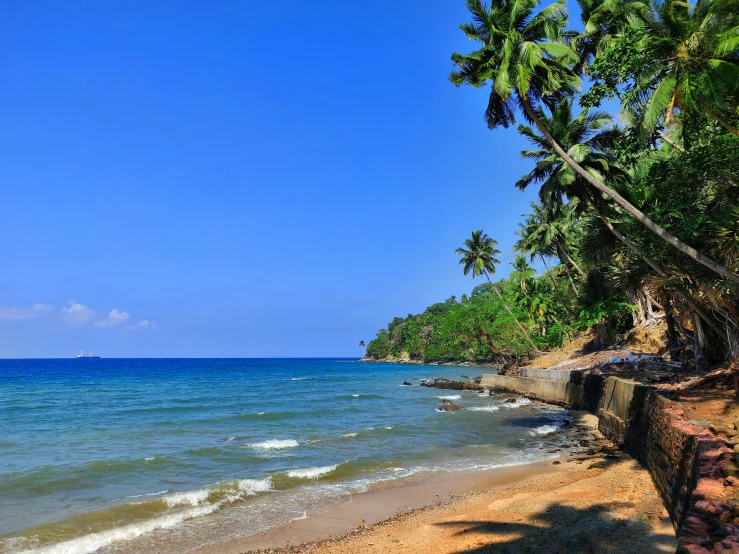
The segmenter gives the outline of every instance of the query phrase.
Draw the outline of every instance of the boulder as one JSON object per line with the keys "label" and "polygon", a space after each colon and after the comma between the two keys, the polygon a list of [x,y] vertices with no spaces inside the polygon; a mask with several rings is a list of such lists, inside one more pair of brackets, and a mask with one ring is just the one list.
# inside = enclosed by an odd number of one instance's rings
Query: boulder
{"label": "boulder", "polygon": [[409,381],[404,381],[401,386],[412,386],[412,383],[408,382]]}
{"label": "boulder", "polygon": [[453,412],[461,410],[462,406],[451,401],[447,399],[443,399],[439,408],[437,409],[440,411],[449,412]]}

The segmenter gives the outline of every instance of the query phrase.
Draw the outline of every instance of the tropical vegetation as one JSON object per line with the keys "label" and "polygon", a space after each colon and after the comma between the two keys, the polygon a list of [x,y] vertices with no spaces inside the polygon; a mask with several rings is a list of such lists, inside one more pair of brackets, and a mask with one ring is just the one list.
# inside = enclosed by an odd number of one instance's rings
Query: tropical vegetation
{"label": "tropical vegetation", "polygon": [[[734,0],[578,0],[582,19],[571,21],[564,0],[546,4],[536,0],[466,0],[472,21],[460,25],[465,35],[477,44],[470,53],[452,53],[451,83],[486,88],[489,92],[483,120],[495,132],[518,132],[531,146],[520,155],[532,165],[511,187],[536,190],[538,200],[522,218],[509,278],[492,282],[500,255],[494,240],[478,230],[457,251],[465,274],[487,279],[470,296],[433,305],[421,314],[396,319],[367,346],[368,355],[375,357],[406,355],[427,360],[492,360],[502,356],[510,358],[557,346],[578,330],[596,329],[596,346],[610,342],[619,331],[636,322],[654,323],[656,311],[666,323],[666,343],[673,358],[699,363],[739,358],[739,4]],[[616,119],[600,106],[620,106]],[[544,268],[537,277],[531,262]]]}

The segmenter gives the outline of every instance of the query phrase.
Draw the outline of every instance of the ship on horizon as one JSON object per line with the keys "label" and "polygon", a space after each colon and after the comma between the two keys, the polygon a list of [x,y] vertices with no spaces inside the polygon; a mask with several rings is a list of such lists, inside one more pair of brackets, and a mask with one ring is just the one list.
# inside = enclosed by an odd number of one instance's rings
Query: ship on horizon
{"label": "ship on horizon", "polygon": [[75,357],[78,358],[100,358],[100,356],[98,356],[94,355],[91,351],[89,354],[85,355],[83,350]]}

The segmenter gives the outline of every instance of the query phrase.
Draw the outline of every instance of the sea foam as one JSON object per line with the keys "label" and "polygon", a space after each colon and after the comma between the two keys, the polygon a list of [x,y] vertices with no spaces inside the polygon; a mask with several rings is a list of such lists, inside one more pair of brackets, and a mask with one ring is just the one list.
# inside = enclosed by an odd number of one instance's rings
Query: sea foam
{"label": "sea foam", "polygon": [[318,467],[303,469],[291,470],[287,472],[288,477],[294,478],[309,479],[314,479],[332,472],[337,468],[337,465],[328,466]]}
{"label": "sea foam", "polygon": [[449,395],[447,396],[437,396],[438,399],[445,400],[457,400],[461,399],[461,395]]}
{"label": "sea foam", "polygon": [[554,425],[544,425],[529,431],[530,435],[547,435],[555,432],[559,430],[559,427]]}
{"label": "sea foam", "polygon": [[299,446],[299,441],[292,439],[279,440],[281,439],[272,439],[264,441],[253,443],[246,445],[251,448],[263,450],[275,450],[291,448]]}
{"label": "sea foam", "polygon": [[486,406],[480,406],[465,408],[469,411],[477,411],[490,412],[494,412],[499,410],[499,407],[494,405],[490,405]]}

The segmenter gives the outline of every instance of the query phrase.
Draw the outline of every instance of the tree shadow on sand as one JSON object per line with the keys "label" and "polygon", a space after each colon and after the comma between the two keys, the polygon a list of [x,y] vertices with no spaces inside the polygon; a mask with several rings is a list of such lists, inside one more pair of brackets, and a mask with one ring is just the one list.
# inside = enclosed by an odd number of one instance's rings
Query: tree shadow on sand
{"label": "tree shadow on sand", "polygon": [[[555,503],[542,512],[532,517],[533,524],[496,521],[457,521],[438,523],[441,527],[457,529],[456,536],[469,536],[471,545],[466,549],[458,551],[454,554],[543,554],[623,554],[630,553],[645,554],[675,552],[676,540],[671,534],[655,535],[649,524],[638,518],[628,520],[618,519],[608,514],[614,509],[633,506],[627,503],[598,504],[582,509]],[[487,538],[474,535],[497,535],[504,537],[503,541],[485,545]]]}

